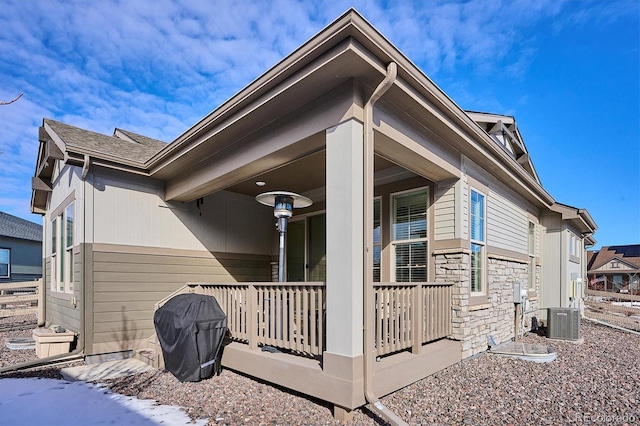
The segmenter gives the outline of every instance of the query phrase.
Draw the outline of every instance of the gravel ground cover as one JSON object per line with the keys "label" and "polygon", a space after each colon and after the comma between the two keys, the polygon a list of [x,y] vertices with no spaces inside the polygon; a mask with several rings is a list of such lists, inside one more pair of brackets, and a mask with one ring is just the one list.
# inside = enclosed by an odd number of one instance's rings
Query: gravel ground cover
{"label": "gravel ground cover", "polygon": [[[640,336],[583,321],[581,331],[584,342],[580,344],[546,339],[533,334],[526,334],[523,342],[550,345],[556,348],[558,355],[556,361],[540,364],[486,353],[463,361],[382,399],[384,404],[410,424],[530,425],[591,424],[640,424]],[[170,373],[159,371],[108,381],[107,385],[115,392],[184,407],[192,418],[207,418],[210,424],[293,425],[339,424],[333,419],[330,405],[249,378],[229,370],[224,370],[221,375],[198,383],[180,383]],[[374,414],[365,409],[355,410],[352,424],[365,425],[384,424]],[[13,373],[9,377],[40,376],[58,378],[59,366],[29,372]],[[13,363],[17,351],[6,351],[3,340],[6,335],[0,334],[0,362]]]}

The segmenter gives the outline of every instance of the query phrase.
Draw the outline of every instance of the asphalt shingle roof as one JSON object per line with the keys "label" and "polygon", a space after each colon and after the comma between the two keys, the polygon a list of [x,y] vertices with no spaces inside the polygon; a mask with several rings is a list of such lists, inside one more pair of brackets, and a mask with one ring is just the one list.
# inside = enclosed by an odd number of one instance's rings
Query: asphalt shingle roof
{"label": "asphalt shingle roof", "polygon": [[630,245],[610,246],[602,247],[599,251],[591,252],[592,253],[588,258],[588,270],[590,271],[598,268],[615,258],[619,259],[630,264],[640,268],[640,244]]}
{"label": "asphalt shingle roof", "polygon": [[49,119],[43,120],[63,141],[68,148],[74,147],[92,151],[96,153],[133,161],[143,163],[149,159],[167,145],[163,142],[125,131],[122,131],[135,141],[135,142],[86,130]]}
{"label": "asphalt shingle roof", "polygon": [[2,212],[0,212],[0,236],[2,236],[20,239],[36,241],[42,241],[42,226],[24,219]]}

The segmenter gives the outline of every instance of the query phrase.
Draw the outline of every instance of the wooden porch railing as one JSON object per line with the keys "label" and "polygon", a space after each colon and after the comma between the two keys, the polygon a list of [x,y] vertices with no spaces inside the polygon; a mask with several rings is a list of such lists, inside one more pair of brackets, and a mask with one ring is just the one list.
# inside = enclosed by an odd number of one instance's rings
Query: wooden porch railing
{"label": "wooden porch railing", "polygon": [[[320,356],[325,348],[325,282],[253,282],[220,284],[206,283],[189,284],[156,304],[156,310],[173,296],[183,293],[194,293],[214,296],[227,316],[230,335],[233,340],[247,343],[253,350],[262,344],[288,350],[305,355]],[[448,336],[451,332],[451,294],[452,284],[440,283],[375,283],[375,342],[377,354],[384,355],[410,348],[417,354],[422,344]]]}
{"label": "wooden porch railing", "polygon": [[411,348],[414,353],[418,352],[422,344],[448,336],[451,332],[451,294],[452,284],[444,283],[374,283],[375,314],[375,345],[377,355],[384,355],[406,349]]}
{"label": "wooden porch railing", "polygon": [[271,346],[313,356],[321,355],[324,350],[324,340],[325,284],[321,282],[256,282],[250,283],[210,284],[206,283],[190,284],[157,304],[157,308],[176,294],[189,292],[214,296],[227,316],[228,328],[232,339],[248,343],[254,349],[261,345]]}

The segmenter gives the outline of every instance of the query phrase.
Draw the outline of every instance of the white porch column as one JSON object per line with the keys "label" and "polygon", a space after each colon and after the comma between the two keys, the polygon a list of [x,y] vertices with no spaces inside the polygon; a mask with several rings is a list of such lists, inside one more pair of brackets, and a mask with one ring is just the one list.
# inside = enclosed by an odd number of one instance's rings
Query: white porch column
{"label": "white porch column", "polygon": [[326,296],[326,351],[334,354],[351,357],[362,355],[363,345],[363,151],[363,124],[352,119],[327,130],[326,135],[326,280],[327,291]]}

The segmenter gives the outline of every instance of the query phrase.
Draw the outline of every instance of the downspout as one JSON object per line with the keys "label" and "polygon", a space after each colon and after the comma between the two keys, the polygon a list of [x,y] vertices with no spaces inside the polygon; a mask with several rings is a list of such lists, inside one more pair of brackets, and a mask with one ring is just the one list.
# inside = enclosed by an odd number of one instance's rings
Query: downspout
{"label": "downspout", "polygon": [[[73,362],[84,358],[84,350],[85,316],[84,314],[86,295],[83,287],[82,298],[80,326],[80,331],[78,337],[78,345],[72,352],[64,354],[60,354],[23,363],[8,366],[0,368],[0,375],[4,373],[18,371],[33,368],[56,364]],[[90,165],[90,157],[85,154],[81,177],[82,183],[83,203],[83,222],[84,232],[83,239],[86,234],[86,178]],[[84,266],[84,249],[80,255],[83,256],[82,263]]]}
{"label": "downspout", "polygon": [[374,323],[373,262],[373,218],[372,211],[374,192],[374,146],[373,123],[373,106],[393,84],[397,76],[397,63],[391,62],[387,67],[386,77],[376,88],[371,96],[364,106],[364,137],[363,154],[364,176],[363,206],[364,218],[363,222],[364,262],[363,280],[364,288],[363,306],[364,312],[364,351],[364,396],[370,408],[381,416],[392,425],[406,425],[407,423],[381,403],[373,390],[373,382],[375,355],[373,351],[374,345]]}

